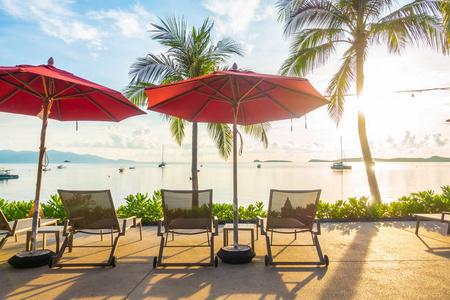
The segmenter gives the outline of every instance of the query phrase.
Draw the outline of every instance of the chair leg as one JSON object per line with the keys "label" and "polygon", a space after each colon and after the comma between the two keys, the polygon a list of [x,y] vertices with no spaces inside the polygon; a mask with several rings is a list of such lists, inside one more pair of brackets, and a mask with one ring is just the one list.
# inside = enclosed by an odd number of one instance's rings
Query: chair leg
{"label": "chair leg", "polygon": [[[211,235],[210,252],[210,262],[213,263],[214,263],[214,234]],[[209,236],[208,238],[208,244],[209,242]],[[208,232],[207,233],[208,235]]]}
{"label": "chair leg", "polygon": [[323,263],[324,261],[323,253],[322,253],[318,238],[316,234],[312,234],[314,235],[314,243],[316,247],[317,252],[319,257],[320,262]]}
{"label": "chair leg", "polygon": [[[272,243],[272,240],[269,240],[269,235],[268,237],[267,232],[265,236],[266,238],[267,254],[269,259],[269,263],[271,263],[273,260],[271,251],[271,247],[270,247]],[[273,236],[273,230],[271,233],[271,236]]]}
{"label": "chair leg", "polygon": [[5,244],[6,242],[9,237],[8,235],[4,237],[0,242],[0,249],[2,249],[2,248]]}
{"label": "chair leg", "polygon": [[140,230],[140,240],[144,239],[143,238],[142,229],[142,225],[140,222],[139,226]]}
{"label": "chair leg", "polygon": [[[418,235],[419,228],[420,224],[420,218],[417,218],[416,229],[415,234]],[[450,227],[450,224],[449,225]]]}
{"label": "chair leg", "polygon": [[447,231],[447,234],[450,234],[450,223],[449,223]]}
{"label": "chair leg", "polygon": [[161,265],[162,263],[163,249],[165,241],[164,240],[164,235],[165,234],[161,235],[161,239],[159,252],[158,257],[158,265]]}

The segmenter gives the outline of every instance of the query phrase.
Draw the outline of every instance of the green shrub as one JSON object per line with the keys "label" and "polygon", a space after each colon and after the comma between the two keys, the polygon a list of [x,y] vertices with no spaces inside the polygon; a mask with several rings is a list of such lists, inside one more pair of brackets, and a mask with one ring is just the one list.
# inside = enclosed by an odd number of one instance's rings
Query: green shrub
{"label": "green shrub", "polygon": [[10,202],[6,201],[2,201],[1,206],[2,211],[8,221],[19,219],[27,218],[31,209],[33,201],[31,199],[29,202],[21,201],[16,201]]}
{"label": "green shrub", "polygon": [[162,208],[161,196],[161,192],[159,190],[154,192],[150,199],[148,193],[145,194],[137,193],[136,196],[130,194],[126,199],[126,205],[120,206],[117,210],[117,214],[119,218],[126,218],[134,216],[141,218],[143,223],[155,222],[163,217]]}
{"label": "green shrub", "polygon": [[67,216],[64,207],[60,198],[58,194],[55,194],[50,196],[50,200],[45,204],[41,204],[42,209],[45,216],[47,218],[59,219],[58,223],[63,223],[67,218]]}
{"label": "green shrub", "polygon": [[[319,218],[331,218],[335,219],[350,218],[408,217],[415,213],[435,213],[443,211],[450,211],[450,186],[442,186],[442,195],[437,195],[432,191],[427,191],[412,193],[408,196],[404,196],[395,201],[388,204],[384,204],[372,203],[367,197],[355,198],[349,198],[348,201],[340,200],[334,203],[324,203],[319,200],[316,216]],[[144,223],[155,222],[163,217],[161,197],[160,191],[155,191],[150,198],[148,193],[144,194],[129,195],[126,199],[126,204],[121,206],[117,210],[118,218],[126,218],[132,216],[141,217]],[[13,220],[27,217],[32,206],[32,199],[28,202],[10,202],[0,198],[0,207],[8,220]],[[58,195],[54,195],[46,204],[42,204],[44,215],[48,218],[59,218],[61,222],[67,218],[61,201]],[[250,204],[247,208],[239,207],[238,211],[240,220],[250,220],[254,219],[258,216],[267,217],[267,213],[262,202],[258,202],[254,205]],[[213,215],[218,217],[219,221],[233,220],[233,205],[225,203],[213,204]]]}

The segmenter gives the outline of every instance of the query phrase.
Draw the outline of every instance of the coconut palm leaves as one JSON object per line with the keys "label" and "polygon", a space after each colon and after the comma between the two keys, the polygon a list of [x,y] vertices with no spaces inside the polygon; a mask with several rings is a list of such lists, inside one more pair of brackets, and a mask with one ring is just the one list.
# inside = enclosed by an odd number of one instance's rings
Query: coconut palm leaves
{"label": "coconut palm leaves", "polygon": [[[364,63],[370,45],[385,45],[390,53],[400,54],[409,45],[425,45],[444,52],[448,52],[448,47],[441,24],[442,1],[422,0],[417,0],[397,9],[398,5],[397,1],[389,0],[337,0],[333,1],[317,0],[280,0],[278,4],[279,12],[279,20],[285,23],[284,34],[292,38],[292,42],[289,56],[281,67],[280,72],[284,74],[302,76],[326,64],[330,58],[340,46],[346,47],[339,70],[332,78],[326,90],[331,102],[328,108],[329,115],[339,124],[344,112],[345,96],[354,82],[359,100],[362,93],[364,82]],[[358,116],[358,126],[361,145],[371,191],[372,199],[381,203],[381,199],[375,175],[372,168],[373,164],[365,129],[365,116],[359,111]]]}

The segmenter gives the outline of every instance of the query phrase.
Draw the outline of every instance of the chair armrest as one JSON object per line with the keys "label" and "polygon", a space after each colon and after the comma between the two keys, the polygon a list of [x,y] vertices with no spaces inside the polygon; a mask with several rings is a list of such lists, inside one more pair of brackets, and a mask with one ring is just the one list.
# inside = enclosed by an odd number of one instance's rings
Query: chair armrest
{"label": "chair armrest", "polygon": [[213,226],[214,230],[213,235],[218,236],[219,232],[218,231],[218,220],[217,216],[214,216],[213,222]]}
{"label": "chair armrest", "polygon": [[[136,224],[137,220],[136,216],[134,216],[124,219],[128,222],[129,221],[133,221],[133,223],[134,224],[130,225],[130,229],[132,227],[136,227]],[[127,229],[129,229],[128,227]]]}
{"label": "chair armrest", "polygon": [[[15,220],[13,225],[11,229],[12,229],[10,233],[9,232],[9,236],[13,236],[18,233],[16,233],[18,227],[20,223],[23,223],[25,221],[29,221],[33,219],[34,218],[26,218],[24,219],[17,219]],[[25,231],[23,230],[28,231],[29,229],[25,228],[27,229],[20,229],[20,231],[19,233]],[[39,217],[38,220],[38,226],[39,228],[40,219]],[[30,229],[32,228],[31,226]]]}
{"label": "chair armrest", "polygon": [[257,229],[258,231],[258,226],[259,226],[261,231],[260,232],[261,235],[266,235],[266,231],[264,226],[264,222],[263,218],[262,218],[259,216],[257,216]]}
{"label": "chair armrest", "polygon": [[158,220],[158,223],[157,236],[163,236],[163,232],[161,231],[162,227],[162,225],[164,218],[160,218],[162,219]]}

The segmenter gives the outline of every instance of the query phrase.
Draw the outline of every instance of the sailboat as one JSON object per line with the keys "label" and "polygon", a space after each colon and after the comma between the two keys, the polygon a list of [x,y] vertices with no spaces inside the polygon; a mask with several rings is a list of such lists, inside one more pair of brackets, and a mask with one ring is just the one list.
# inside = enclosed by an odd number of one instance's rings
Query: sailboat
{"label": "sailboat", "polygon": [[341,161],[339,162],[333,163],[333,166],[332,164],[331,169],[340,170],[348,169],[352,169],[352,166],[348,165],[347,166],[344,162],[345,159],[343,154],[342,145],[342,135],[340,139],[341,149]]}
{"label": "sailboat", "polygon": [[164,161],[164,145],[162,148],[162,160],[161,158],[162,162],[157,166],[161,168],[162,168],[166,166],[166,163]]}

